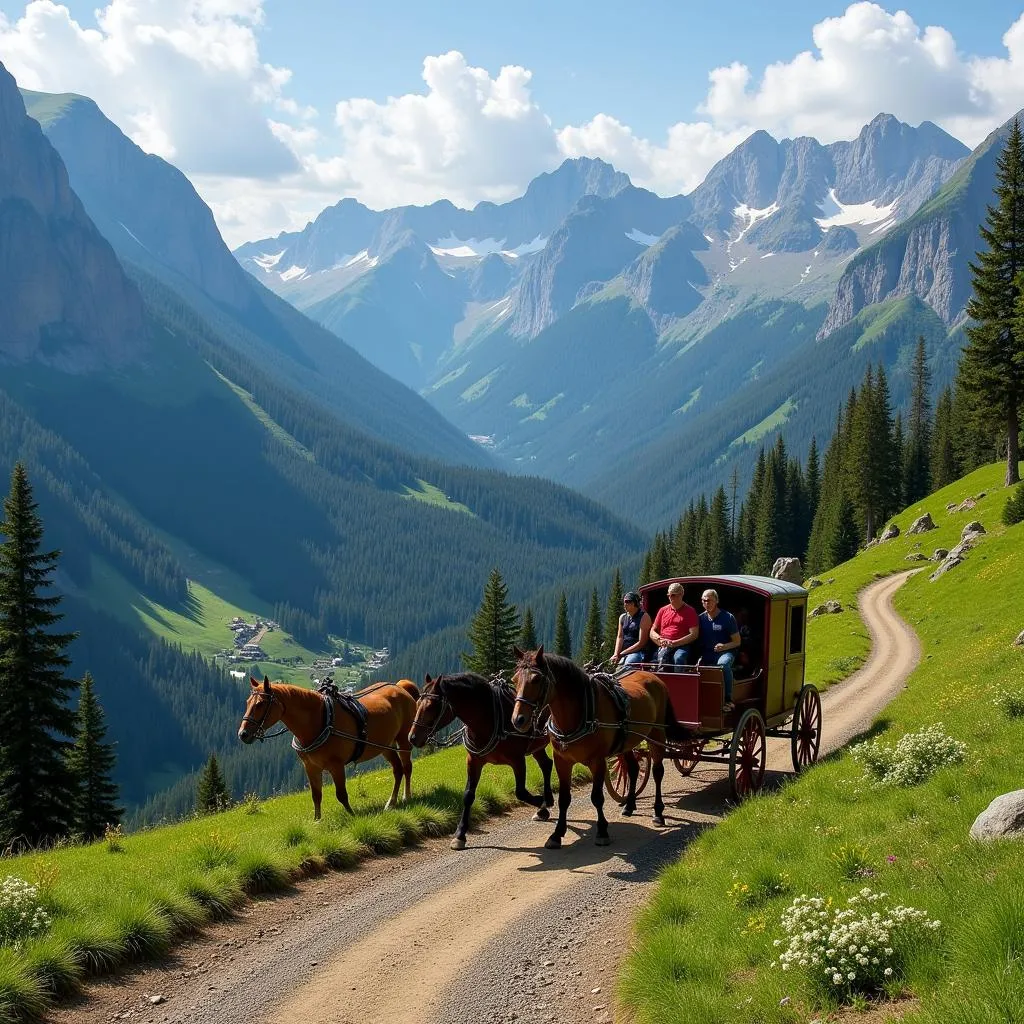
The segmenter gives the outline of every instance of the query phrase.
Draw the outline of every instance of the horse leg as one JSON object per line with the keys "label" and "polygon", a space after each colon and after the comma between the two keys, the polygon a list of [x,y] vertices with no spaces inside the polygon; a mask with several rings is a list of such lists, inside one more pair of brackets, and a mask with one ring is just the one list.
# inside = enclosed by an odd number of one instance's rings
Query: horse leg
{"label": "horse leg", "polygon": [[464,794],[462,815],[454,837],[450,845],[452,849],[461,850],[466,847],[466,836],[470,820],[471,810],[484,762],[480,761],[472,755],[467,755],[467,779]]}
{"label": "horse leg", "polygon": [[639,763],[634,751],[630,751],[625,755],[627,767],[629,785],[627,797],[621,813],[624,816],[632,816],[636,809],[636,785],[639,773]]}
{"label": "horse leg", "polygon": [[314,820],[317,821],[321,819],[322,786],[322,772],[320,768],[308,763],[304,763],[304,768],[306,772],[310,787],[314,810]]}
{"label": "horse leg", "polygon": [[592,773],[593,782],[592,783],[591,800],[597,812],[597,826],[598,834],[594,844],[602,847],[610,843],[608,832],[608,823],[603,811],[604,799],[604,786],[607,767],[607,761],[604,757],[593,760],[588,766]]}
{"label": "horse leg", "polygon": [[391,795],[384,806],[385,811],[390,809],[397,801],[404,772],[404,768],[399,755],[392,750],[386,749],[383,753],[385,758],[392,766],[394,781],[393,790]]}
{"label": "horse leg", "polygon": [[555,755],[555,765],[559,782],[559,791],[558,798],[559,816],[555,830],[545,843],[546,849],[557,849],[561,847],[561,841],[567,830],[567,811],[571,801],[571,780],[573,763],[565,758]]}
{"label": "horse leg", "polygon": [[411,798],[411,778],[413,769],[413,765],[411,751],[411,747],[407,738],[403,741],[399,741],[399,756],[403,768],[404,780],[404,795],[403,802],[408,802]]}
{"label": "horse leg", "polygon": [[354,816],[354,813],[350,805],[347,793],[347,782],[344,763],[328,769],[335,783],[336,795],[337,799],[348,813]]}
{"label": "horse leg", "polygon": [[518,799],[538,809],[533,820],[545,820],[538,817],[541,808],[544,808],[543,796],[534,796],[528,789],[526,785],[526,764],[524,755],[513,762],[512,766],[515,782],[515,794]]}
{"label": "horse leg", "polygon": [[655,782],[655,795],[653,821],[657,825],[665,825],[664,812],[664,805],[662,797],[662,782],[664,774],[664,763],[662,757],[652,752],[654,759],[652,774]]}
{"label": "horse leg", "polygon": [[[553,791],[551,785],[551,776],[553,764],[545,749],[538,750],[533,755],[542,772],[544,783],[544,812],[548,808],[554,805],[555,801]],[[545,812],[541,817],[543,820],[547,820],[548,816]]]}

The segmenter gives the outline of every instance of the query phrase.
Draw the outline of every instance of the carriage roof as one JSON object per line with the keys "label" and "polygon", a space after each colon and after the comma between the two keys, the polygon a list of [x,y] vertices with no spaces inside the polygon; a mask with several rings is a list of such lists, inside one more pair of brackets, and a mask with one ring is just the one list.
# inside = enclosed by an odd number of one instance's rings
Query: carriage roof
{"label": "carriage roof", "polygon": [[714,575],[668,578],[643,585],[639,589],[641,593],[665,587],[675,582],[683,584],[719,584],[743,588],[772,599],[783,598],[806,597],[808,592],[803,587],[790,582],[769,577],[744,574]]}

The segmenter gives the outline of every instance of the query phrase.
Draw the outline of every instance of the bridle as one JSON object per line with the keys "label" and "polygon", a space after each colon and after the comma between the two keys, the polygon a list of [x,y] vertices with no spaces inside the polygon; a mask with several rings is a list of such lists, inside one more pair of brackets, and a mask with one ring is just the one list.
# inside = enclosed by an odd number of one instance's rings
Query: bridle
{"label": "bridle", "polygon": [[[434,691],[423,691],[419,697],[419,703],[425,707],[424,701],[441,701],[441,707],[428,734],[424,740],[424,744],[430,742],[438,731],[445,716],[445,712],[452,709],[450,703],[442,690],[439,682]],[[418,707],[413,723],[413,727],[417,727],[419,715]]]}
{"label": "bridle", "polygon": [[[281,735],[288,731],[285,727],[275,733],[266,733],[265,724],[272,708],[275,703],[280,704],[282,709],[282,717],[284,710],[284,702],[273,692],[260,691],[259,696],[263,704],[263,713],[258,720],[254,714],[245,714],[241,720],[242,723],[255,722],[256,737],[260,742]],[[256,708],[262,706],[257,703]]]}
{"label": "bridle", "polygon": [[[516,685],[515,703],[520,703],[532,709],[531,720],[531,729],[534,729],[538,718],[542,710],[548,703],[548,699],[553,680],[546,670],[527,663],[519,663],[513,676],[513,681]],[[522,695],[523,689],[534,682],[538,678],[543,680],[543,688],[535,702]],[[525,672],[530,672],[530,678],[522,680],[520,675]]]}

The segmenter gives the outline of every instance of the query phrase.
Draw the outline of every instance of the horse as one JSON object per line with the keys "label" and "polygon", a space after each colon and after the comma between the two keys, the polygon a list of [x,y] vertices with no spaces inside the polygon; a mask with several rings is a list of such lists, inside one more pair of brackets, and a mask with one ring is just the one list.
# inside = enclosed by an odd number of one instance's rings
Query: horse
{"label": "horse", "polygon": [[327,770],[335,782],[337,799],[349,813],[353,814],[347,794],[345,768],[347,764],[365,762],[381,754],[392,765],[395,786],[385,806],[386,811],[397,801],[403,776],[405,784],[404,799],[410,799],[412,766],[409,732],[415,714],[419,691],[414,681],[402,679],[396,683],[378,682],[353,695],[340,694],[332,683],[318,691],[279,682],[273,683],[265,676],[262,683],[250,676],[251,689],[237,735],[245,745],[264,738],[268,729],[279,723],[293,734],[292,745],[304,767],[310,786],[314,808],[314,820],[321,819],[322,773]]}
{"label": "horse", "polygon": [[[535,651],[524,652],[514,647],[517,664],[513,677],[516,693],[511,724],[522,733],[529,730],[536,715],[546,706],[551,709],[547,728],[551,737],[559,783],[559,821],[544,847],[557,850],[567,830],[566,815],[571,799],[571,777],[573,763],[586,764],[592,775],[591,799],[597,811],[598,825],[597,846],[609,844],[608,824],[603,812],[604,795],[603,790],[608,757],[649,740],[656,790],[653,821],[664,826],[664,804],[662,799],[663,759],[667,725],[676,725],[664,683],[653,672],[633,671],[616,680],[622,692],[617,695],[612,687],[593,679],[566,657],[544,653],[543,644]],[[634,756],[628,756],[629,792],[621,814],[631,816],[637,807],[635,789],[639,766]]]}
{"label": "horse", "polygon": [[[481,675],[468,672],[432,678],[427,673],[409,736],[410,743],[419,749],[456,717],[464,723],[463,740],[467,753],[467,778],[463,801],[463,811],[451,848],[461,850],[465,848],[471,809],[483,767],[487,764],[510,765],[514,774],[517,798],[537,808],[533,820],[549,820],[548,808],[555,803],[551,783],[552,761],[546,751],[548,736],[543,729],[525,734],[506,728],[511,716],[514,695],[508,685],[489,681]],[[533,796],[526,787],[526,754],[532,755],[543,773],[544,796]]]}

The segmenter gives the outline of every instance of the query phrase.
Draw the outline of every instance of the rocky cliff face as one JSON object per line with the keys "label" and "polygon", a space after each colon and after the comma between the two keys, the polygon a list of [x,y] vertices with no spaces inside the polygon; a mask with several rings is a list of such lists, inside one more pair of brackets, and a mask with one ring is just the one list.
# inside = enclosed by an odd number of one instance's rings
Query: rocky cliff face
{"label": "rocky cliff face", "polygon": [[93,221],[120,254],[151,269],[151,260],[177,273],[228,308],[243,312],[252,301],[252,284],[220,237],[213,215],[184,174],[159,157],[144,152],[107,119],[92,100],[74,95],[57,96],[23,91],[27,112],[39,121],[44,132],[64,160],[72,185]]}
{"label": "rocky cliff face", "polygon": [[0,308],[0,357],[14,361],[39,360],[72,372],[125,364],[137,357],[142,343],[143,327],[142,303],[137,291],[126,277],[112,249],[87,216],[69,183],[66,167],[35,121],[29,118],[13,77],[0,63]]}

